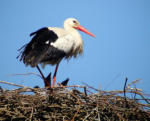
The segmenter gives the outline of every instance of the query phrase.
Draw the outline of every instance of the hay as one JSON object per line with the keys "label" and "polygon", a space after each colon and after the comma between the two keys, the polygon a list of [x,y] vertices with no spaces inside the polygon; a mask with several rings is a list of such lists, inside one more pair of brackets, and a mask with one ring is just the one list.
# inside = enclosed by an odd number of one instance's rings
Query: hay
{"label": "hay", "polygon": [[[79,86],[79,90],[75,87],[70,88],[60,87],[52,88],[48,89],[42,88],[26,88],[26,87],[18,89],[12,90],[0,90],[0,120],[10,120],[14,121],[18,120],[25,121],[39,121],[43,120],[52,121],[120,121],[124,120],[126,121],[137,120],[142,121],[140,120],[149,121],[150,119],[150,108],[149,99],[145,99],[142,93],[136,90],[135,91],[131,90],[126,90],[125,94],[133,94],[135,98],[129,98],[122,95],[125,91],[112,91],[108,92],[104,91],[96,90],[95,93],[89,93],[92,89],[89,87],[84,88]],[[138,96],[141,96],[140,100],[143,100],[142,103],[139,102]]]}

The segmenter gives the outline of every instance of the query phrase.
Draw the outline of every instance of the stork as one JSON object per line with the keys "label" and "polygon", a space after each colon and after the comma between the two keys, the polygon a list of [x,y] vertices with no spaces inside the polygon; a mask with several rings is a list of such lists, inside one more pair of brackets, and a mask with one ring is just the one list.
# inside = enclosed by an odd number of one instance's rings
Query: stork
{"label": "stork", "polygon": [[19,49],[20,53],[18,57],[16,58],[20,57],[20,61],[24,61],[22,62],[26,65],[30,65],[32,67],[36,67],[40,73],[44,81],[45,87],[50,86],[49,81],[45,78],[38,65],[38,64],[42,64],[44,66],[47,64],[56,65],[55,71],[53,77],[53,81],[52,86],[54,87],[56,79],[56,75],[60,61],[64,58],[65,59],[69,59],[72,57],[78,57],[76,56],[83,53],[83,42],[81,36],[77,30],[83,31],[85,33],[91,36],[95,37],[95,36],[82,26],[80,24],[75,18],[69,18],[64,21],[64,28],[50,27],[45,27],[38,30],[30,34],[30,36],[33,36],[30,42]]}

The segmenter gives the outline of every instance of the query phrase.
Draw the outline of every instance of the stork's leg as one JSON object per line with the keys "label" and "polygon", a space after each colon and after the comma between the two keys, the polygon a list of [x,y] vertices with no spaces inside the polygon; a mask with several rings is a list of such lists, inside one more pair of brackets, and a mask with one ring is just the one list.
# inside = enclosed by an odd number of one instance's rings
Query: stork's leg
{"label": "stork's leg", "polygon": [[57,69],[58,71],[59,62],[56,66],[54,76],[53,74],[53,78],[52,87],[54,87],[56,79]]}
{"label": "stork's leg", "polygon": [[45,78],[38,65],[36,66],[42,77],[44,81],[45,87],[49,87],[50,86],[49,83],[46,78]]}

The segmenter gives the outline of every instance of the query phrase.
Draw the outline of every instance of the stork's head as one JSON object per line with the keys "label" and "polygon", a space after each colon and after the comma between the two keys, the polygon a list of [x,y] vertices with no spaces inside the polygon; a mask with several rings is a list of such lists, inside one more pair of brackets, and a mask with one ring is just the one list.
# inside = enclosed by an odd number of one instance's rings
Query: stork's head
{"label": "stork's head", "polygon": [[82,26],[80,24],[75,18],[69,18],[65,20],[64,24],[64,28],[67,29],[71,29],[69,30],[74,29],[76,29],[81,31],[91,36],[96,37],[96,36],[91,33],[86,29]]}

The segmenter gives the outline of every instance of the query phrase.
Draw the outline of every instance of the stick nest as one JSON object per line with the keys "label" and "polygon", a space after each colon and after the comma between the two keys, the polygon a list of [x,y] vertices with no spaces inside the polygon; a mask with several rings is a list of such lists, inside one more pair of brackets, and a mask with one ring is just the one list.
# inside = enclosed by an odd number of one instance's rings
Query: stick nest
{"label": "stick nest", "polygon": [[[141,92],[137,91],[126,91],[126,93],[134,95],[132,99],[127,97],[121,96],[125,91],[109,91],[109,92],[97,90],[95,93],[89,93],[87,87],[82,92],[82,89],[72,88],[57,87],[48,89],[44,88],[21,88],[13,90],[0,90],[0,120],[9,120],[14,121],[18,120],[25,121],[23,120],[30,121],[39,121],[43,120],[54,121],[109,121],[120,121],[124,120],[128,121],[135,120],[139,120],[150,121],[150,107],[149,100],[144,98]],[[140,103],[140,102],[136,97],[140,96],[144,103]]]}

